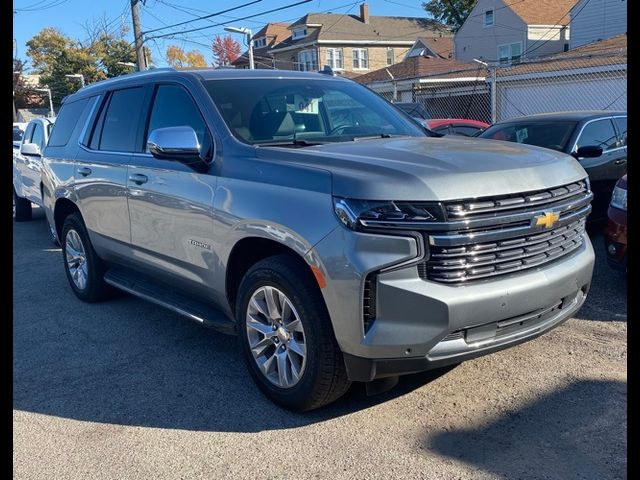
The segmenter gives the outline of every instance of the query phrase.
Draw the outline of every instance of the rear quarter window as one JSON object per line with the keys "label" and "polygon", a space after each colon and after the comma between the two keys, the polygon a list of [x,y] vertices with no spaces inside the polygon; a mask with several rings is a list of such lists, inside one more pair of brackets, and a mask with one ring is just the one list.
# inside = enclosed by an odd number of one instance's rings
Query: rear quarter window
{"label": "rear quarter window", "polygon": [[93,97],[81,99],[70,103],[63,104],[55,123],[52,128],[48,146],[58,147],[67,145],[77,124],[85,109],[89,104],[89,100],[93,101]]}

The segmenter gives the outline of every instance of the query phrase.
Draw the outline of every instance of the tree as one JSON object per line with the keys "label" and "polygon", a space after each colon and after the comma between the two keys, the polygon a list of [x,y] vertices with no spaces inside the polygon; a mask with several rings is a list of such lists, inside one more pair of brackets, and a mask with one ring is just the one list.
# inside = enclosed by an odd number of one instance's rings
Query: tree
{"label": "tree", "polygon": [[442,22],[449,26],[456,32],[462,26],[469,14],[478,0],[430,0],[422,3],[424,9],[433,16],[435,20]]}
{"label": "tree", "polygon": [[175,45],[170,45],[166,51],[166,58],[167,62],[170,66],[175,68],[196,67],[207,67],[207,63],[204,56],[196,50],[192,50],[187,52]]}
{"label": "tree", "polygon": [[224,36],[216,35],[212,47],[215,66],[222,66],[230,64],[240,56],[241,52],[241,45],[229,35]]}
{"label": "tree", "polygon": [[25,79],[24,74],[26,66],[26,62],[17,58],[13,58],[13,86],[14,102],[17,109],[30,108],[35,108],[43,106],[45,105],[42,101],[41,94],[28,85]]}
{"label": "tree", "polygon": [[[27,42],[27,54],[31,59],[34,72],[40,74],[40,84],[48,86],[51,90],[54,107],[58,107],[64,97],[75,92],[82,86],[77,79],[67,77],[67,75],[81,74],[86,84],[131,72],[131,68],[120,63],[135,62],[136,58],[134,46],[124,39],[124,30],[117,34],[110,33],[107,24],[94,21],[93,25],[84,25],[88,40],[76,41],[54,28],[45,28]],[[145,47],[146,56],[150,57],[150,51]]]}

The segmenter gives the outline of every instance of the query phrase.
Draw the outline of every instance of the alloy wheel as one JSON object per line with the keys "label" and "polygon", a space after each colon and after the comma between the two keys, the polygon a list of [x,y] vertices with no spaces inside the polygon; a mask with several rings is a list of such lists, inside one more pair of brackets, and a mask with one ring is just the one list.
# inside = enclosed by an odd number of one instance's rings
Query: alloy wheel
{"label": "alloy wheel", "polygon": [[83,290],[86,288],[88,273],[88,267],[86,254],[84,246],[80,237],[76,230],[72,229],[69,229],[66,235],[65,244],[65,254],[67,266],[72,280],[74,284],[79,290]]}
{"label": "alloy wheel", "polygon": [[262,374],[272,383],[281,388],[290,388],[297,384],[302,377],[306,364],[306,339],[302,322],[292,303],[283,292],[274,287],[264,286],[257,289],[252,295],[248,304],[246,316],[246,331],[252,355]]}

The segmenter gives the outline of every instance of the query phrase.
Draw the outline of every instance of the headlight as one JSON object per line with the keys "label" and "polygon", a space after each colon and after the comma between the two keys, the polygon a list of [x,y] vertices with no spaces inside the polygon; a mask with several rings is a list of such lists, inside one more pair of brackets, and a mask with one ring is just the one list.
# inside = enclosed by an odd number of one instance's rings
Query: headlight
{"label": "headlight", "polygon": [[622,210],[627,211],[627,190],[616,186],[613,191],[612,197],[610,202],[611,206]]}
{"label": "headlight", "polygon": [[352,229],[383,228],[381,229],[398,228],[407,229],[418,228],[422,225],[440,221],[443,219],[443,212],[440,204],[432,202],[381,201],[371,201],[340,198],[334,198],[334,211],[343,224]]}

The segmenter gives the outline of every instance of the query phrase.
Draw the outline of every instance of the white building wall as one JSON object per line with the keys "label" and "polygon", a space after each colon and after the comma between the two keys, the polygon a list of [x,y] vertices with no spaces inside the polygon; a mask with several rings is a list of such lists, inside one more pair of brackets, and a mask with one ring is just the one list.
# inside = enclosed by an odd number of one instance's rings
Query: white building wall
{"label": "white building wall", "polygon": [[605,39],[627,32],[627,0],[581,0],[573,8],[571,14],[571,21],[570,28],[571,32],[570,45],[571,49],[603,39]]}

